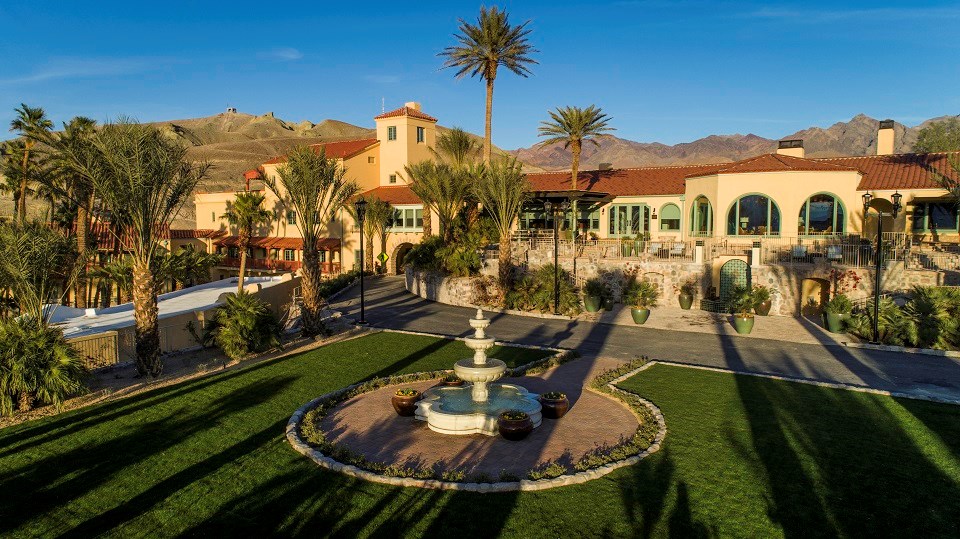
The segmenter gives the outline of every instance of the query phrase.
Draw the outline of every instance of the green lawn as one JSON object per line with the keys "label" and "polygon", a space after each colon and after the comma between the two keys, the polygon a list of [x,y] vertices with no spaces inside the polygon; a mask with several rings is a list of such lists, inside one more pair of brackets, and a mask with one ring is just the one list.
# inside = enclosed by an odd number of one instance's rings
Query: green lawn
{"label": "green lawn", "polygon": [[[622,385],[662,406],[670,430],[663,450],[641,463],[586,484],[536,493],[488,495],[393,488],[354,480],[322,470],[289,448],[282,431],[292,410],[320,394],[373,376],[445,368],[470,352],[459,342],[382,333],[299,355],[0,431],[0,535],[34,536],[255,535],[421,535],[558,537],[608,535],[720,534],[725,535],[957,535],[960,518],[960,408],[676,367],[655,366]],[[531,353],[501,348],[493,354],[512,364],[527,362]]]}

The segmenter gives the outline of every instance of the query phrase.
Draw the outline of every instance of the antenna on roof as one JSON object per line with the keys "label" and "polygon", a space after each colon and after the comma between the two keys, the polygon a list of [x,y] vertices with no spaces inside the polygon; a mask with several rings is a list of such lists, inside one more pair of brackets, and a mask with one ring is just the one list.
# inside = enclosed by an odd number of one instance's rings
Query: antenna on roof
{"label": "antenna on roof", "polygon": [[383,96],[381,99],[381,113],[385,113],[385,99]]}

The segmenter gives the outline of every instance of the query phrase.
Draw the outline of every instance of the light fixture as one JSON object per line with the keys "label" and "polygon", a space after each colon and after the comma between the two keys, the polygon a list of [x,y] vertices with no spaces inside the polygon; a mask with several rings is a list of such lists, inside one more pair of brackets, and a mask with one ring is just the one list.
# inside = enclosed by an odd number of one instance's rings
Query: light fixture
{"label": "light fixture", "polygon": [[891,197],[893,204],[892,217],[896,218],[899,212],[902,207],[901,204],[901,200],[903,195],[896,191]]}
{"label": "light fixture", "polygon": [[871,202],[873,198],[872,194],[868,192],[862,195],[862,197],[865,215],[868,210],[869,210]]}

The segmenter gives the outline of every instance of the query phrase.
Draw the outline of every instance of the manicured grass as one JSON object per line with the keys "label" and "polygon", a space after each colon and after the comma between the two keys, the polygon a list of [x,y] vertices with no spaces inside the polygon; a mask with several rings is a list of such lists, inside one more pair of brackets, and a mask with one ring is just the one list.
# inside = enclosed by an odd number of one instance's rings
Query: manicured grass
{"label": "manicured grass", "polygon": [[[645,461],[587,484],[533,493],[488,495],[394,488],[354,480],[320,469],[288,447],[282,429],[293,410],[317,395],[377,375],[445,368],[469,353],[461,343],[406,335],[378,334],[272,362],[0,431],[0,535],[144,536],[195,535],[394,535],[554,537],[616,535],[714,534],[747,536],[788,535],[957,535],[960,510],[960,408],[677,367],[655,366],[622,385],[657,402],[666,415],[669,431],[663,450]],[[511,364],[527,362],[540,353],[501,349],[493,353]]]}

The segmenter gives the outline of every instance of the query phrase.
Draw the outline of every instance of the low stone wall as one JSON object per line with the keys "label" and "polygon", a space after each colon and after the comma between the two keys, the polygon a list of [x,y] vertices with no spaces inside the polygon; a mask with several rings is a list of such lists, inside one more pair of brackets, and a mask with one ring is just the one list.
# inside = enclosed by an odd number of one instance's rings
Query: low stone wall
{"label": "low stone wall", "polygon": [[408,267],[405,271],[406,290],[428,300],[451,305],[472,307],[475,295],[474,279],[467,277],[453,277],[439,273],[416,271]]}

